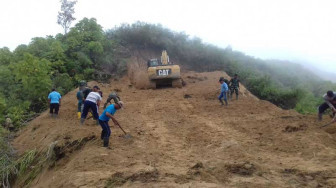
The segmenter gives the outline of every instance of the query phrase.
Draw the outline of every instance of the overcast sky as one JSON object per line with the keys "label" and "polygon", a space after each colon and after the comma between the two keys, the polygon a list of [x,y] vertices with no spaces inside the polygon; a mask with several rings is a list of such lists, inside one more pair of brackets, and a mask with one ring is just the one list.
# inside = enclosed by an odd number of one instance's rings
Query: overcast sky
{"label": "overcast sky", "polygon": [[[222,47],[229,45],[235,50],[239,50],[249,55],[261,58],[270,58],[307,61],[312,63],[324,70],[336,73],[336,1],[332,0],[206,0],[165,0],[78,0],[75,9],[76,20],[73,25],[84,17],[94,17],[105,30],[109,29],[124,23],[133,23],[137,21],[160,24],[174,31],[183,31],[187,34],[199,37],[205,42]],[[0,0],[0,48],[6,46],[13,50],[20,44],[28,44],[33,37],[43,37],[63,32],[63,28],[56,23],[60,4],[59,0]]]}

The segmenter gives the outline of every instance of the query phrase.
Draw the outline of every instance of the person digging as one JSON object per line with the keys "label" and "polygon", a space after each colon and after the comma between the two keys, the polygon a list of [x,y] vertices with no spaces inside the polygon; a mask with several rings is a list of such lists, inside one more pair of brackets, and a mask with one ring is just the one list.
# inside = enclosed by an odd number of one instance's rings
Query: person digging
{"label": "person digging", "polygon": [[109,105],[107,104],[112,104],[111,100],[113,100],[116,105],[119,101],[121,101],[120,97],[119,96],[116,92],[111,92],[113,93],[110,93],[104,105],[104,109]]}
{"label": "person digging", "polygon": [[78,103],[77,106],[77,114],[79,120],[81,117],[81,113],[83,109],[84,103],[84,96],[82,90],[79,89],[79,90],[76,95]]}
{"label": "person digging", "polygon": [[327,110],[329,108],[331,109],[333,113],[333,117],[335,116],[336,110],[336,92],[331,91],[327,91],[327,93],[323,95],[323,98],[325,102],[321,104],[318,108],[318,120],[321,121],[322,119],[322,115],[326,109]]}
{"label": "person digging", "polygon": [[99,123],[102,128],[101,137],[101,138],[103,141],[103,147],[109,147],[109,138],[111,134],[111,131],[108,123],[111,118],[115,125],[117,125],[119,124],[117,120],[114,117],[115,112],[123,107],[123,103],[124,102],[120,101],[116,104],[110,104],[103,112],[99,117]]}
{"label": "person digging", "polygon": [[[85,98],[84,105],[81,116],[80,123],[82,126],[88,114],[88,113],[90,109],[95,120],[98,120],[99,116],[98,111],[99,106],[102,99],[102,92],[100,92],[100,88],[98,86],[94,86],[93,89],[93,91],[89,93],[87,97]],[[98,122],[97,123],[98,125]]]}

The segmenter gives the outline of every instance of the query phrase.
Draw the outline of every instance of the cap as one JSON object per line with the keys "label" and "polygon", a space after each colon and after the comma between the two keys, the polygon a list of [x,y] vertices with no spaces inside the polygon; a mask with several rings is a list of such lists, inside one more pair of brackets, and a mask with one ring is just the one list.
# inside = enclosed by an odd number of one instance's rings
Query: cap
{"label": "cap", "polygon": [[124,107],[124,105],[123,101],[120,101],[116,103],[122,108]]}
{"label": "cap", "polygon": [[97,85],[92,88],[94,88],[100,90],[100,89]]}
{"label": "cap", "polygon": [[88,83],[84,80],[82,80],[79,82],[80,86],[86,86],[87,84]]}
{"label": "cap", "polygon": [[334,97],[334,95],[333,91],[327,91],[327,96],[330,97]]}

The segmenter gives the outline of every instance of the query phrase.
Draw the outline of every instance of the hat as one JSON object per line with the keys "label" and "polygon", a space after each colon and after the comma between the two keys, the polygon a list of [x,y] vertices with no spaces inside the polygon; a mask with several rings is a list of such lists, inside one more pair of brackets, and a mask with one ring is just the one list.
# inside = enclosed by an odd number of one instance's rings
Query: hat
{"label": "hat", "polygon": [[334,97],[334,95],[333,91],[327,91],[327,96],[330,97]]}
{"label": "hat", "polygon": [[92,88],[94,88],[100,90],[100,89],[97,85]]}
{"label": "hat", "polygon": [[122,109],[124,105],[125,104],[121,101],[120,101],[116,103],[121,107]]}
{"label": "hat", "polygon": [[81,80],[79,83],[80,86],[86,86],[87,84],[88,83],[84,80]]}

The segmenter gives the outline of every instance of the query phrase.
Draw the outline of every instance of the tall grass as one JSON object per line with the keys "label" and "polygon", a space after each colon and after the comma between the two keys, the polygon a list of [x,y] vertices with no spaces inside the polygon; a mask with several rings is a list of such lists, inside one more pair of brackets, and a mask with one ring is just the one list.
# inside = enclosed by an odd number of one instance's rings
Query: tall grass
{"label": "tall grass", "polygon": [[1,126],[0,127],[0,175],[1,183],[2,187],[7,188],[5,187],[10,187],[10,180],[14,174],[17,174],[17,170],[15,161],[14,157],[14,153],[9,143],[9,132],[6,130]]}
{"label": "tall grass", "polygon": [[9,142],[10,140],[10,133],[2,127],[0,125],[0,173],[1,187],[5,188],[9,188],[10,187],[13,180],[18,177],[25,176],[27,171],[32,165],[36,160],[37,154],[36,150],[31,150],[24,153],[20,158],[16,159],[15,156],[14,152]]}
{"label": "tall grass", "polygon": [[27,152],[21,157],[17,160],[16,165],[16,166],[18,170],[18,174],[19,176],[24,174],[28,168],[30,168],[31,165],[36,158],[36,155],[37,153],[35,149]]}

